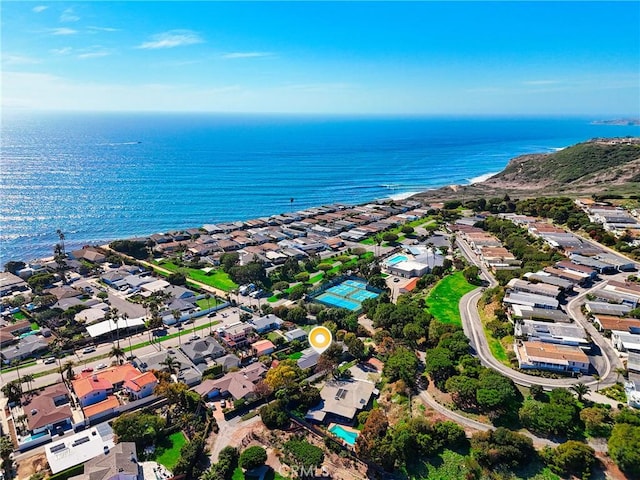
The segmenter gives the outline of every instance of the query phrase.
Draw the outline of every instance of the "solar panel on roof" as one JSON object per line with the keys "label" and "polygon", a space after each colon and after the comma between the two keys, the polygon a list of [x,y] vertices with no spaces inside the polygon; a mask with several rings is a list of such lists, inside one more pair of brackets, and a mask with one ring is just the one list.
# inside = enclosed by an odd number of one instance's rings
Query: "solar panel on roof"
{"label": "solar panel on roof", "polygon": [[73,442],[72,446],[75,447],[82,444],[86,443],[90,441],[90,438],[88,437],[83,437],[79,439],[78,439]]}
{"label": "solar panel on roof", "polygon": [[58,445],[56,445],[50,448],[51,453],[57,453],[66,449],[66,447],[64,443]]}

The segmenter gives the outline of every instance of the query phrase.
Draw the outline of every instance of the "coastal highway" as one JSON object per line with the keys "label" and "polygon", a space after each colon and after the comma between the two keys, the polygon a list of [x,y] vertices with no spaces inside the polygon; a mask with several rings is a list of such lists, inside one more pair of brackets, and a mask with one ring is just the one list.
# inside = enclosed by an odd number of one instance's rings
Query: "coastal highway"
{"label": "coastal highway", "polygon": [[[579,311],[582,299],[592,290],[596,288],[601,288],[601,284],[583,292],[569,302],[567,307],[571,315],[587,329],[602,355],[590,356],[600,375],[600,381],[591,376],[585,376],[578,378],[564,378],[552,379],[525,374],[508,367],[496,359],[491,353],[478,311],[478,302],[484,289],[479,288],[468,293],[461,298],[459,306],[464,332],[470,340],[470,344],[477,354],[483,365],[493,369],[510,378],[517,384],[528,387],[536,384],[548,389],[563,387],[567,388],[577,383],[581,383],[598,388],[614,384],[617,380],[616,367],[621,366],[620,360],[611,346],[594,328]],[[456,242],[465,257],[473,264],[481,268],[482,274],[492,288],[498,283],[465,242],[458,238]],[[576,316],[576,309],[580,314]]]}

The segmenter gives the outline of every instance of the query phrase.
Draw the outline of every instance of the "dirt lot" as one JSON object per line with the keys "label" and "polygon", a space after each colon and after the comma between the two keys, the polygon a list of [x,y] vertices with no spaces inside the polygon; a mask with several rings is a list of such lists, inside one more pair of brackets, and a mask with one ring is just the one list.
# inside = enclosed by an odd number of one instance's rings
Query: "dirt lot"
{"label": "dirt lot", "polygon": [[20,480],[27,480],[32,475],[39,472],[48,471],[48,463],[46,457],[44,453],[40,453],[18,462],[17,479]]}

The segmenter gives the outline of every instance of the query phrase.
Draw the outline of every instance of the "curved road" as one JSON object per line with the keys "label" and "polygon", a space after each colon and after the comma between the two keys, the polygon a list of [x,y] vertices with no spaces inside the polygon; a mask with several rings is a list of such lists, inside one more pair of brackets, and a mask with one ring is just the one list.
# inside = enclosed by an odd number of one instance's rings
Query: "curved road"
{"label": "curved road", "polygon": [[[496,359],[491,353],[478,311],[478,303],[483,289],[479,288],[462,296],[459,306],[464,331],[483,365],[493,369],[510,378],[517,384],[528,387],[534,384],[540,385],[545,388],[569,387],[577,383],[583,383],[590,386],[603,387],[615,384],[618,376],[613,369],[622,364],[611,346],[584,317],[580,311],[580,300],[594,289],[587,290],[571,300],[567,307],[572,315],[588,332],[603,354],[601,364],[600,380],[588,376],[581,379],[569,378],[552,379],[530,375],[511,369]],[[463,253],[470,261],[481,269],[482,273],[492,287],[498,284],[494,277],[490,274],[465,243],[458,238],[457,242]],[[601,288],[603,284],[601,283],[594,288]]]}

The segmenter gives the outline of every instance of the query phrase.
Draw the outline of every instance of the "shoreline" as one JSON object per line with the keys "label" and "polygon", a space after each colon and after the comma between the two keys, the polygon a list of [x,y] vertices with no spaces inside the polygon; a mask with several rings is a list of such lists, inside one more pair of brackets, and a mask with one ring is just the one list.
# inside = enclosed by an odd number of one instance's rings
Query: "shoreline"
{"label": "shoreline", "polygon": [[[422,190],[414,190],[371,199],[367,201],[355,203],[345,202],[333,202],[336,204],[342,204],[352,206],[364,205],[373,202],[396,202],[405,200],[433,191],[443,188],[448,188],[474,184],[482,182],[500,172],[491,172],[468,179],[469,183],[453,185],[443,185]],[[172,227],[166,230],[162,231],[142,233],[136,235],[113,238],[109,239],[91,240],[78,240],[76,241],[72,238],[66,238],[65,243],[68,251],[79,249],[86,245],[97,246],[108,244],[114,241],[140,237],[147,237],[157,233],[161,234],[173,231],[177,231],[186,230],[190,228],[201,228],[201,226],[179,227]],[[27,260],[9,257],[2,258],[3,264],[9,261],[22,261],[26,263],[33,263],[53,260],[53,256],[46,254],[44,256],[31,258]],[[223,221],[222,220],[210,222],[210,223],[245,222],[259,217],[249,217],[245,219],[238,219]],[[53,240],[51,247],[52,250],[57,242]],[[316,205],[306,208],[316,208],[323,205]],[[273,213],[265,217],[279,214]],[[300,210],[296,209],[289,212],[295,212]],[[420,198],[414,200],[423,202]]]}

